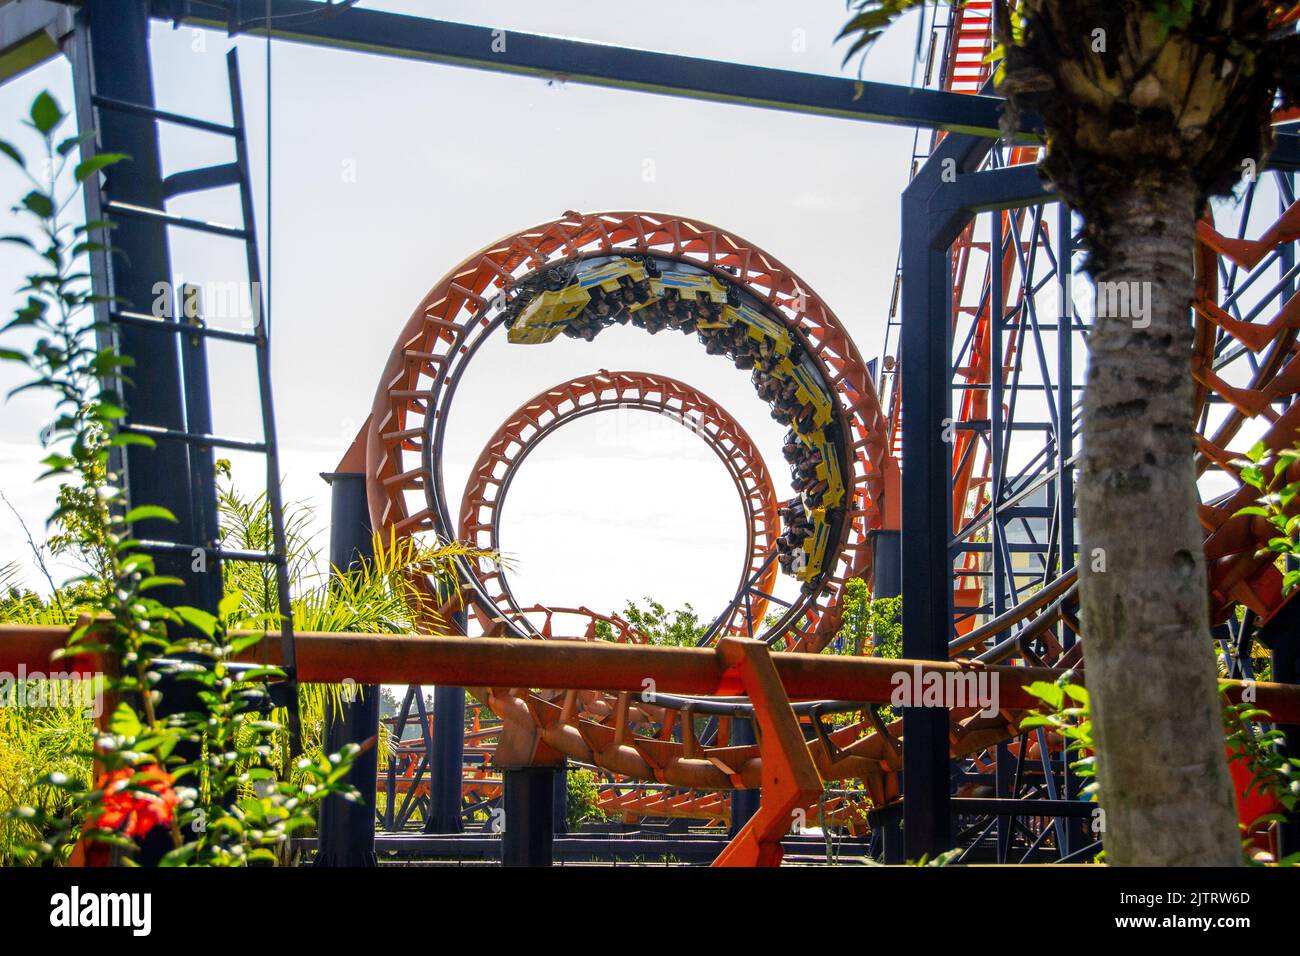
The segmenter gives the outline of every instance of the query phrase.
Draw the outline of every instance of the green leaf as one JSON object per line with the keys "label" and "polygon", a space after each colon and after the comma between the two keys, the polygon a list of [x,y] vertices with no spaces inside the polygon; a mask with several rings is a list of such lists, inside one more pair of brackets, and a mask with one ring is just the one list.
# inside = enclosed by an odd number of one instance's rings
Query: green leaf
{"label": "green leaf", "polygon": [[174,609],[181,619],[195,628],[210,639],[214,636],[217,622],[217,618],[211,614],[198,608],[186,606],[181,606]]}
{"label": "green leaf", "polygon": [[33,190],[23,198],[22,205],[41,218],[50,218],[54,212],[54,203],[50,196],[38,190]]}
{"label": "green leaf", "polygon": [[187,843],[166,853],[159,862],[159,867],[177,867],[186,865],[197,856],[198,848],[197,843]]}
{"label": "green leaf", "polygon": [[160,519],[175,523],[177,519],[168,509],[154,505],[144,505],[133,508],[126,513],[123,520],[128,524],[147,519]]}
{"label": "green leaf", "polygon": [[31,124],[43,135],[51,133],[60,123],[65,115],[55,100],[48,91],[42,91],[33,102],[30,111]]}
{"label": "green leaf", "polygon": [[1025,687],[1026,692],[1042,700],[1054,709],[1059,709],[1064,701],[1065,690],[1056,683],[1044,681],[1037,681]]}
{"label": "green leaf", "polygon": [[0,152],[7,156],[14,162],[21,167],[25,168],[25,160],[19,151],[11,144],[4,140],[0,140]]}
{"label": "green leaf", "polygon": [[129,158],[126,154],[110,152],[97,154],[77,164],[74,170],[74,176],[79,183],[84,181],[95,172]]}
{"label": "green leaf", "polygon": [[111,447],[123,447],[129,445],[137,445],[151,448],[156,447],[155,441],[148,436],[132,433],[117,433],[109,440],[108,445]]}
{"label": "green leaf", "polygon": [[221,599],[218,606],[218,615],[221,619],[226,620],[237,614],[242,604],[244,595],[242,591],[236,589],[225,594]]}
{"label": "green leaf", "polygon": [[129,738],[137,737],[141,732],[143,727],[138,717],[130,706],[123,701],[117,706],[111,718],[109,727],[111,732]]}
{"label": "green leaf", "polygon": [[1085,707],[1089,706],[1089,695],[1087,689],[1081,685],[1073,684],[1065,684],[1064,689],[1065,693],[1074,700]]}
{"label": "green leaf", "polygon": [[1238,510],[1234,515],[1252,515],[1264,517],[1270,517],[1272,513],[1268,509],[1258,506],[1248,506]]}
{"label": "green leaf", "polygon": [[181,579],[173,576],[159,575],[152,575],[143,579],[138,586],[138,590],[143,592],[152,588],[162,586],[183,586],[185,582]]}
{"label": "green leaf", "polygon": [[57,145],[56,150],[60,156],[65,156],[82,143],[93,140],[96,135],[94,131],[91,131],[66,138]]}

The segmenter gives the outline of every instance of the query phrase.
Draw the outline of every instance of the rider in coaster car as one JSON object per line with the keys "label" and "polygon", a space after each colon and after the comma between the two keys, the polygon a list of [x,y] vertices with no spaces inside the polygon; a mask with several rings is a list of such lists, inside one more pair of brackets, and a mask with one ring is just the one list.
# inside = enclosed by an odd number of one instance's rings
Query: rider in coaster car
{"label": "rider in coaster car", "polygon": [[825,480],[818,480],[806,488],[804,493],[811,506],[818,507],[823,499],[825,493],[829,487],[829,483]]}
{"label": "rider in coaster car", "polygon": [[820,452],[813,448],[810,453],[803,455],[799,460],[795,466],[800,474],[806,477],[810,477],[816,473],[817,467],[821,464],[822,460]]}

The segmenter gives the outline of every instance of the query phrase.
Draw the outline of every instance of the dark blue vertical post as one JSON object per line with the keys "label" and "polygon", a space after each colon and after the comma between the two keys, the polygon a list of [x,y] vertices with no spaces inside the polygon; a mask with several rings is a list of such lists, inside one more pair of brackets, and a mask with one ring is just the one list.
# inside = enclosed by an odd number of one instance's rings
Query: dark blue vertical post
{"label": "dark blue vertical post", "polygon": [[568,834],[567,806],[568,776],[567,757],[565,763],[555,770],[553,781],[553,832],[555,836],[563,836]]}
{"label": "dark blue vertical post", "polygon": [[[951,291],[947,245],[935,246],[929,199],[941,185],[921,171],[903,195],[903,315],[900,356],[903,395],[902,572],[904,657],[915,659],[946,660],[952,619],[951,560],[948,547],[951,531],[949,479],[952,448],[944,438],[952,433],[949,390]],[[904,851],[908,860],[934,856],[950,848],[948,711],[944,708],[904,707]]]}
{"label": "dark blue vertical post", "polygon": [[[990,478],[990,573],[992,606],[994,617],[1000,616],[1006,609],[1008,595],[1014,593],[1014,583],[1007,577],[1015,572],[1006,566],[1005,529],[1001,512],[1006,443],[1006,423],[1003,415],[1005,384],[1003,374],[1004,359],[1002,333],[1005,295],[1003,278],[1004,240],[1004,223],[1002,210],[992,212],[990,266]],[[1010,242],[1019,243],[1019,235],[1013,230]]]}
{"label": "dark blue vertical post", "polygon": [[[758,810],[761,795],[758,789],[735,789],[731,795],[731,816],[728,833],[733,838]],[[737,717],[731,719],[730,729],[729,746],[743,746],[757,744],[752,719]]]}
{"label": "dark blue vertical post", "polygon": [[[1058,427],[1057,486],[1059,553],[1059,571],[1063,574],[1075,565],[1075,518],[1073,417],[1074,413],[1073,356],[1074,309],[1072,287],[1072,266],[1073,236],[1070,209],[1062,203],[1058,208],[1060,219],[1057,232],[1058,289],[1061,302],[1061,316],[1058,323],[1057,411]],[[1061,643],[1066,650],[1075,644],[1075,634],[1062,624]]]}
{"label": "dark blue vertical post", "polygon": [[550,866],[553,861],[555,780],[556,768],[547,765],[503,769],[505,822],[502,846],[502,864],[506,866]]}
{"label": "dark blue vertical post", "polygon": [[[460,687],[438,686],[434,689],[433,727],[433,766],[431,770],[430,797],[430,811],[424,830],[429,833],[452,834],[464,831],[461,817],[464,744],[465,689]],[[464,611],[458,615],[460,633],[464,633]]]}
{"label": "dark blue vertical post", "polygon": [[[205,338],[198,334],[180,336],[180,349],[184,382],[185,416],[189,431],[196,434],[213,434],[213,428]],[[190,486],[195,525],[201,530],[194,543],[213,548],[218,545],[220,534],[214,450],[209,446],[193,446],[190,450]],[[184,286],[180,295],[178,320],[196,328],[202,328],[204,324],[199,286]],[[198,580],[204,591],[205,602],[220,600],[222,588],[221,574],[213,573],[200,576]]]}
{"label": "dark blue vertical post", "polygon": [[[149,45],[149,4],[144,0],[87,0],[78,14],[76,30],[70,45],[79,129],[94,133],[97,152],[122,152],[131,158],[106,169],[102,193],[92,181],[85,189],[87,218],[109,218],[100,199],[160,210],[164,203],[157,120],[148,114],[95,108],[93,96],[129,101],[150,110],[155,106]],[[175,310],[166,228],[157,221],[121,216],[110,237],[90,237],[114,245],[114,254],[93,253],[91,267],[96,294],[117,296],[116,304],[96,306],[96,319],[103,322],[114,309],[149,311],[160,297],[174,320]],[[190,453],[184,442],[162,441],[154,448],[132,445],[112,460],[132,506],[155,505],[170,510],[175,522],[154,519],[137,522],[132,530],[139,538],[193,546],[204,541],[192,504]],[[186,430],[185,401],[177,336],[167,331],[116,327],[116,346],[131,362],[130,383],[122,386],[130,423]],[[221,594],[221,570],[216,560],[203,553],[165,552],[155,555],[156,573],[183,582],[156,589],[150,595],[170,605],[191,605],[215,614]],[[190,711],[201,706],[196,695],[198,684],[164,677],[157,688],[162,695],[159,716]],[[172,845],[160,828],[143,840],[139,860],[143,865],[155,865]],[[176,755],[191,759],[199,757],[191,745],[182,745]],[[205,502],[215,513],[216,499]]]}
{"label": "dark blue vertical post", "polygon": [[[354,803],[337,796],[326,797],[321,808],[316,866],[373,866],[377,864],[375,852],[377,750],[372,747],[356,760],[348,780],[361,794],[361,801]],[[364,474],[341,472],[322,475],[331,487],[331,530],[329,559],[332,567],[344,571],[373,556],[373,541],[366,494],[366,483]],[[338,707],[327,706],[324,733],[324,747],[327,753],[336,752],[349,743],[361,743],[377,734],[380,708],[380,689],[376,684],[348,688],[351,699],[343,701]]]}
{"label": "dark blue vertical post", "polygon": [[871,532],[873,552],[873,576],[872,595],[873,599],[896,598],[902,593],[901,568],[901,536],[899,531],[883,529]]}
{"label": "dark blue vertical post", "polygon": [[[164,201],[157,121],[150,116],[110,109],[91,109],[90,94],[129,102],[149,108],[155,107],[148,40],[150,20],[148,0],[87,0],[80,15],[76,44],[85,44],[75,55],[78,108],[90,111],[80,125],[97,130],[97,151],[124,153],[131,158],[107,169],[103,193],[111,201],[162,210]],[[191,505],[189,452],[183,442],[162,441],[154,448],[130,445],[125,456],[126,483],[132,505],[161,505],[176,517],[175,523],[158,520],[140,522],[134,531],[143,539],[195,544],[203,538]],[[123,326],[116,330],[119,350],[133,361],[124,395],[131,423],[184,430],[186,425],[177,335]],[[108,289],[96,289],[122,299],[118,307],[148,313],[161,296],[173,317],[175,307],[166,230],[162,224],[139,217],[117,217],[111,240],[116,252],[108,261]],[[214,613],[220,596],[220,573],[213,560],[193,571],[190,555],[158,554],[158,574],[178,576],[185,584],[156,590],[153,595],[167,603],[196,605]]]}

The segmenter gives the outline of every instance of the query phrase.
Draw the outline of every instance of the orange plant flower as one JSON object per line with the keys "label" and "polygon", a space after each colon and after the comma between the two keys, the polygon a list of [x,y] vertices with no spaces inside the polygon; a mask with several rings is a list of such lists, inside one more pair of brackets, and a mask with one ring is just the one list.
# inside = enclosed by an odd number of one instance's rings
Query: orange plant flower
{"label": "orange plant flower", "polygon": [[144,836],[157,825],[170,825],[179,799],[173,788],[174,778],[153,763],[137,770],[123,768],[101,777],[97,786],[103,790],[103,812],[91,823],[91,827],[118,831],[132,837]]}

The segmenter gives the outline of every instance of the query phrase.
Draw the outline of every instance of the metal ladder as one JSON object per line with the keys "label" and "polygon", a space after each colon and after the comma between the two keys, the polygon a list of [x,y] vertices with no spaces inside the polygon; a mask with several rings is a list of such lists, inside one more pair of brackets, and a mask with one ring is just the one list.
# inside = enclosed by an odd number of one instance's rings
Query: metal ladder
{"label": "metal ladder", "polygon": [[[196,455],[191,461],[190,489],[204,541],[191,543],[144,540],[137,546],[145,552],[193,555],[202,552],[215,571],[222,560],[266,563],[274,567],[280,628],[282,666],[287,678],[271,685],[273,702],[288,709],[291,741],[296,754],[300,743],[295,650],[271,379],[269,331],[265,319],[241,88],[236,50],[226,55],[232,122],[226,125],[95,94],[90,101],[97,110],[115,110],[230,138],[235,158],[227,163],[173,173],[162,180],[164,199],[232,185],[239,188],[242,224],[236,227],[112,200],[101,187],[96,176],[87,181],[88,210],[100,209],[103,218],[133,217],[192,231],[241,240],[244,244],[253,322],[252,332],[204,325],[195,288],[184,289],[175,322],[109,305],[109,323],[181,337],[181,360],[185,397],[185,431],[128,421],[118,430],[154,440],[186,443]],[[272,547],[265,551],[222,548],[219,540],[214,452],[215,448],[262,454],[266,461],[266,497]],[[213,435],[205,350],[207,339],[251,345],[255,351],[263,437],[258,441]]]}

